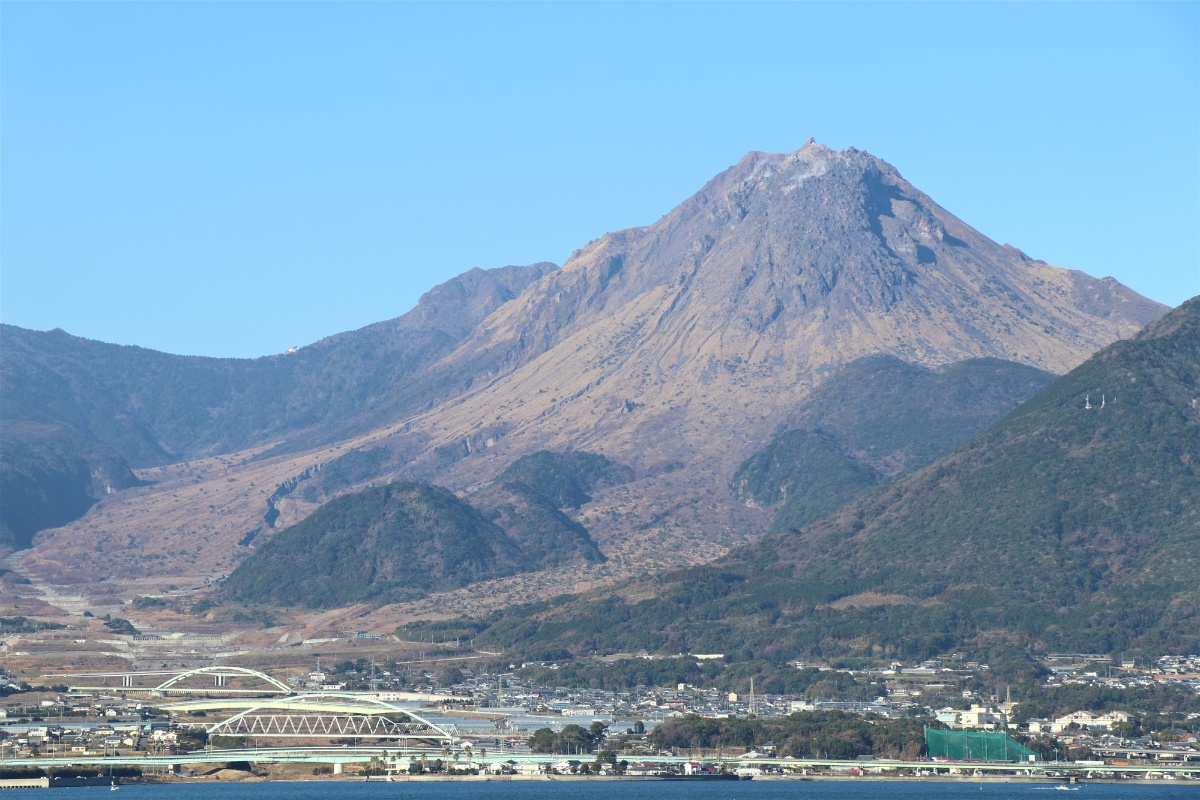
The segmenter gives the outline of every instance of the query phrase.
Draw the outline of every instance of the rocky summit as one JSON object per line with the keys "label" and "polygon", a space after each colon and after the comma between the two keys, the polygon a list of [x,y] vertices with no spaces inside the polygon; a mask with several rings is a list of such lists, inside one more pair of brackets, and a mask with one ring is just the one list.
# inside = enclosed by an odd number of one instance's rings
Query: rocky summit
{"label": "rocky summit", "polygon": [[544,445],[578,446],[638,460],[685,460],[750,444],[796,406],[814,385],[845,364],[866,355],[889,354],[916,365],[939,366],[978,356],[1014,361],[1061,374],[1107,343],[1132,334],[1166,310],[1109,279],[1099,280],[1032,260],[1013,248],[997,245],[952,216],[906,181],[890,165],[864,152],[832,150],[812,143],[792,155],[750,154],[652,226],[609,234],[576,253],[568,263],[489,316],[445,362],[474,362],[487,354],[504,368],[488,385],[416,421],[440,445],[462,440],[471,452],[478,443],[539,439]]}
{"label": "rocky summit", "polygon": [[[884,161],[852,148],[838,152],[812,142],[792,154],[750,153],[653,225],[610,233],[578,250],[560,270],[541,265],[481,297],[463,283],[461,313],[454,312],[455,292],[438,291],[439,319],[458,322],[429,345],[400,350],[384,326],[340,349],[337,337],[288,357],[307,365],[299,395],[288,374],[274,366],[275,393],[301,398],[305,414],[241,427],[235,443],[202,428],[248,392],[231,388],[229,398],[205,397],[206,408],[189,411],[198,447],[173,463],[139,471],[139,480],[156,482],[107,495],[80,520],[41,535],[24,562],[26,571],[51,582],[196,578],[230,570],[276,531],[305,517],[334,495],[398,479],[448,486],[467,499],[521,457],[540,451],[597,453],[628,470],[632,478],[596,491],[574,514],[609,558],[589,579],[708,560],[765,530],[771,515],[745,505],[728,489],[735,470],[792,420],[814,388],[862,356],[886,355],[933,370],[970,358],[1000,359],[1062,374],[1112,342],[1130,336],[1168,310],[1116,282],[1049,265],[987,238],[933,202]],[[331,491],[314,489],[325,466],[354,451],[379,452],[371,469]],[[114,376],[105,376],[106,396],[131,425],[145,415],[147,391],[124,391]],[[355,403],[339,403],[340,386],[354,387]],[[136,429],[155,438],[158,416]],[[44,371],[49,360],[41,353],[30,359]],[[391,349],[372,350],[376,338]]]}

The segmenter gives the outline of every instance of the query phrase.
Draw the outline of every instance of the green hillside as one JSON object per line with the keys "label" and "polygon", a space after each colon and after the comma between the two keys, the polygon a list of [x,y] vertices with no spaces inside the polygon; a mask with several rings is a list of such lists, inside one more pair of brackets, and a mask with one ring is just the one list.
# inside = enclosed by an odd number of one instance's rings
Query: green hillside
{"label": "green hillside", "polygon": [[419,597],[431,591],[457,588],[473,582],[512,574],[521,568],[521,552],[501,529],[445,488],[415,483],[396,483],[343,496],[327,503],[303,521],[278,533],[235,569],[225,582],[220,593],[233,600],[307,607],[333,607],[358,602],[392,602]]}
{"label": "green hillside", "polygon": [[[1186,303],[1130,340],[1117,342],[1030,399],[1012,414],[949,456],[887,485],[800,531],[780,531],[715,563],[594,596],[516,609],[475,624],[479,642],[516,648],[564,646],[574,651],[626,652],[667,646],[776,659],[837,654],[920,657],[958,647],[1005,643],[1028,649],[1098,652],[1196,651],[1200,636],[1200,297]],[[621,598],[650,592],[658,596],[634,603]]]}
{"label": "green hillside", "polygon": [[632,470],[599,454],[581,451],[555,452],[542,450],[517,459],[498,476],[498,482],[511,485],[520,484],[528,491],[536,493],[558,508],[577,509],[592,499],[589,493],[603,486],[624,483],[632,478]]}
{"label": "green hillside", "polygon": [[741,501],[761,507],[778,507],[770,530],[801,527],[821,518],[888,479],[925,466],[987,428],[1055,378],[1052,374],[1021,364],[993,359],[971,359],[934,370],[912,365],[889,355],[865,357],[849,364],[815,390],[789,422],[787,430],[739,467],[730,485]]}
{"label": "green hillside", "polygon": [[991,358],[966,359],[935,370],[914,365],[884,354],[859,359],[829,378],[811,396],[793,418],[792,428],[824,431],[839,438],[846,447],[889,477],[923,467],[980,433],[1056,379],[1057,375],[1022,364]]}
{"label": "green hillside", "polygon": [[[397,602],[487,579],[576,563],[601,563],[605,557],[584,527],[563,512],[591,499],[586,493],[601,485],[628,479],[629,469],[594,453],[540,451],[517,460],[497,480],[464,500],[444,488],[416,483],[396,483],[352,493],[331,500],[301,522],[276,534],[234,570],[219,593],[229,600],[270,604],[328,608],[359,602]],[[364,449],[335,460],[318,475],[323,490],[349,485],[377,467],[383,451]]]}
{"label": "green hillside", "polygon": [[769,445],[742,464],[734,475],[732,486],[735,493],[742,500],[760,507],[779,506],[771,526],[772,530],[803,526],[832,512],[886,480],[883,474],[849,453],[837,438],[823,432],[796,430],[776,436]]}
{"label": "green hillside", "polygon": [[582,451],[564,452],[538,451],[513,461],[492,484],[470,497],[471,502],[491,517],[526,553],[527,560],[542,568],[560,567],[573,563],[600,563],[607,560],[586,529],[564,512],[575,510],[592,499],[590,493],[603,486],[620,484],[632,479],[632,470],[601,455]]}

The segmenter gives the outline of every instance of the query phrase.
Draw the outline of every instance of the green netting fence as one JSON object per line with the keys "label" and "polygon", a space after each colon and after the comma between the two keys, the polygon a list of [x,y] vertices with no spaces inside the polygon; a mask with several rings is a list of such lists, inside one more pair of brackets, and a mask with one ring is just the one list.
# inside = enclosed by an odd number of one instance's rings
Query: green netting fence
{"label": "green netting fence", "polygon": [[1036,757],[1036,753],[1017,742],[1002,732],[947,730],[925,728],[925,739],[929,757],[959,760],[1000,761],[1021,762],[1030,760],[1030,756]]}

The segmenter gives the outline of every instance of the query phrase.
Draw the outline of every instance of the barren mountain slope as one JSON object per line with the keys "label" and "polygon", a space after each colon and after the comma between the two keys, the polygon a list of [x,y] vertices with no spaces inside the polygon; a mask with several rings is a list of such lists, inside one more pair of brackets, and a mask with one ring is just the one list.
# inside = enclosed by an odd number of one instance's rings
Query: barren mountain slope
{"label": "barren mountain slope", "polygon": [[812,143],[792,155],[751,153],[653,226],[605,235],[490,317],[445,362],[489,360],[512,365],[489,385],[451,401],[413,420],[410,429],[428,436],[431,445],[412,472],[464,485],[484,479],[500,465],[534,448],[595,450],[647,472],[675,463],[685,464],[698,490],[723,503],[713,490],[749,450],[759,447],[818,380],[858,357],[882,352],[928,367],[986,355],[1062,373],[1115,339],[1131,335],[1166,310],[1109,279],[1100,280],[1031,260],[1011,247],[999,246],[950,215],[874,156],[851,149],[840,153]]}
{"label": "barren mountain slope", "polygon": [[[997,357],[1063,373],[1109,342],[1132,334],[1167,310],[1114,282],[1056,268],[990,241],[938,206],[885,163],[853,148],[839,153],[811,142],[795,154],[750,154],[652,226],[611,233],[575,253],[563,268],[548,272],[482,321],[451,353],[403,380],[424,398],[443,398],[416,414],[380,402],[371,406],[382,427],[355,440],[264,462],[237,456],[203,479],[208,508],[197,499],[186,524],[207,556],[187,562],[110,562],[97,555],[96,570],[134,579],[149,572],[194,574],[199,563],[226,564],[239,558],[238,539],[261,525],[266,500],[233,485],[302,487],[306,472],[356,447],[385,447],[390,454],[373,483],[396,477],[432,481],[467,493],[533,450],[594,451],[634,468],[634,481],[598,492],[579,514],[611,560],[612,573],[708,560],[766,526],[767,516],[738,504],[726,487],[737,464],[764,445],[819,381],[860,356],[883,353],[928,367],[975,357]],[[60,547],[87,552],[105,513],[122,517],[135,542],[159,536],[153,487],[108,499],[81,522],[42,537],[27,565],[56,559]],[[312,512],[299,490],[279,499],[280,525]],[[170,528],[183,536],[182,519]]]}
{"label": "barren mountain slope", "polygon": [[251,359],[229,359],[182,356],[82,339],[60,330],[40,332],[0,324],[0,385],[5,399],[4,418],[69,426],[115,450],[135,468],[145,468],[303,437],[329,442],[349,437],[325,435],[325,428],[358,425],[360,434],[374,411],[390,412],[389,420],[434,398],[414,397],[408,378],[451,351],[486,316],[515,297],[531,282],[557,268],[551,263],[469,271],[429,290],[411,311],[397,318],[336,335],[283,354]]}

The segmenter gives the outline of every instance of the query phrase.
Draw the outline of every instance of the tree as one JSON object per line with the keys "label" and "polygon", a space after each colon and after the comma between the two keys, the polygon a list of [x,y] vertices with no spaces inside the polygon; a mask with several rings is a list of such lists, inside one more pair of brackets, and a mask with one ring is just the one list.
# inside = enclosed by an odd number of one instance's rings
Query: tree
{"label": "tree", "polygon": [[555,752],[558,744],[558,737],[551,728],[546,727],[536,730],[529,740],[529,745],[532,752],[543,753],[551,753]]}
{"label": "tree", "polygon": [[589,749],[592,741],[590,731],[575,724],[571,724],[564,727],[559,736],[560,743],[568,747],[568,752],[580,753],[585,752]]}
{"label": "tree", "polygon": [[1133,738],[1140,734],[1140,727],[1135,720],[1129,720],[1127,721],[1120,721],[1113,723],[1110,727],[1110,731],[1115,735],[1124,738]]}
{"label": "tree", "polygon": [[595,762],[595,772],[600,773],[601,765],[606,763],[612,765],[615,770],[616,764],[616,752],[610,749],[605,749],[598,752]]}

